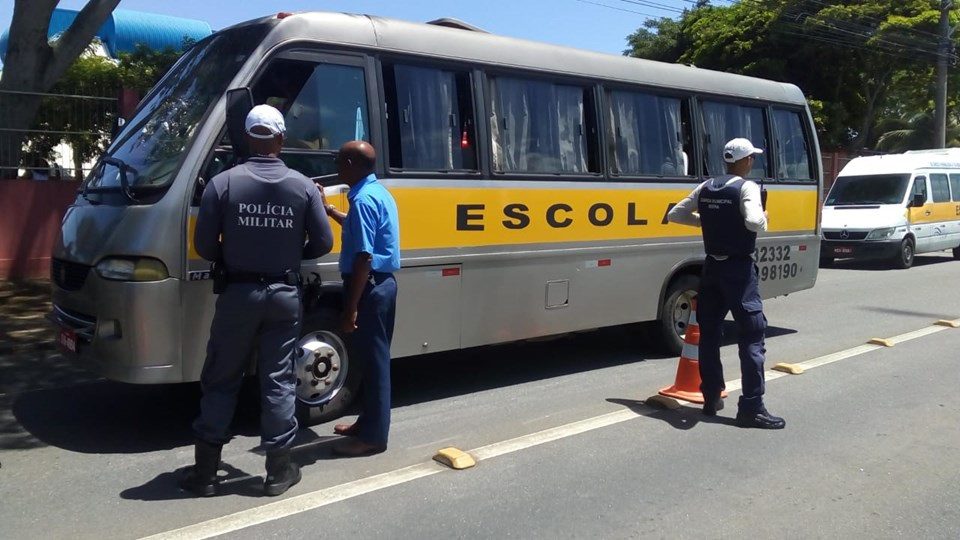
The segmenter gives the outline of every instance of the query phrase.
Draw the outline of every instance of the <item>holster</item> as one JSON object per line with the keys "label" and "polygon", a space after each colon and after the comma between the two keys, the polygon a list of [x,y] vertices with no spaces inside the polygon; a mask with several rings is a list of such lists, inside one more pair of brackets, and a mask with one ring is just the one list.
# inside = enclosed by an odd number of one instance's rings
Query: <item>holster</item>
{"label": "holster", "polygon": [[222,293],[226,290],[227,282],[227,270],[225,265],[220,262],[214,262],[211,266],[211,276],[213,283],[213,293],[218,295]]}

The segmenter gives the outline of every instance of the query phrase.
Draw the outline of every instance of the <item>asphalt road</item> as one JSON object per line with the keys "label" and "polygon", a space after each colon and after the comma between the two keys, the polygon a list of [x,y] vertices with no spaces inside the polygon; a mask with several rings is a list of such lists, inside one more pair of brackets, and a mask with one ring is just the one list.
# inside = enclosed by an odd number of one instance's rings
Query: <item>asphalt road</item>
{"label": "asphalt road", "polygon": [[[946,329],[814,367],[803,374],[768,378],[768,409],[787,418],[786,430],[769,432],[734,427],[736,390],[717,419],[704,419],[692,405],[672,412],[653,408],[643,401],[673,380],[677,359],[655,355],[626,328],[615,328],[551,341],[489,348],[399,362],[394,369],[394,419],[389,452],[363,459],[333,459],[331,425],[302,429],[294,456],[304,467],[304,480],[281,499],[259,498],[263,458],[257,447],[256,413],[248,408],[238,414],[238,436],[223,452],[229,470],[221,498],[196,500],[176,490],[174,471],[193,459],[188,425],[196,410],[196,386],[140,387],[101,381],[66,364],[53,353],[34,358],[0,357],[0,537],[134,538],[177,530],[184,538],[223,533],[230,537],[493,538],[645,537],[876,538],[960,538],[960,371],[960,329]],[[904,271],[849,264],[822,270],[816,288],[766,302],[768,362],[802,362],[858,347],[872,337],[890,337],[929,327],[937,319],[960,319],[959,262],[944,256],[917,257],[917,267]],[[474,469],[453,472],[429,460],[435,450],[449,445],[484,455]],[[723,348],[728,382],[738,379],[735,344]]]}

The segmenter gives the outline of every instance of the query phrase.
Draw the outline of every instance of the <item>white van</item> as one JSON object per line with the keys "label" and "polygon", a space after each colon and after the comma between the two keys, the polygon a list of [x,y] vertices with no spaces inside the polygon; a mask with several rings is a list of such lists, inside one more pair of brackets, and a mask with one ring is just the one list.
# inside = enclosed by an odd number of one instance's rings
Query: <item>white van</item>
{"label": "white van", "polygon": [[822,215],[821,266],[829,266],[836,258],[887,259],[897,268],[910,268],[915,254],[953,249],[954,258],[960,258],[960,149],[938,149],[879,156],[861,157],[852,160],[843,168],[825,200]]}

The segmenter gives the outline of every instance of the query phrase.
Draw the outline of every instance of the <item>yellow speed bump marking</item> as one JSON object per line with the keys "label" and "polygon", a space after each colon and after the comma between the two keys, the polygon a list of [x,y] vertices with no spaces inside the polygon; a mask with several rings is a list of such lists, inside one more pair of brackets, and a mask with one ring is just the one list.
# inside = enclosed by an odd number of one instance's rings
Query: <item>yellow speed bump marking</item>
{"label": "yellow speed bump marking", "polygon": [[945,320],[941,319],[934,323],[936,325],[943,326],[951,328],[956,328],[960,327],[960,320]]}
{"label": "yellow speed bump marking", "polygon": [[783,363],[778,363],[771,368],[774,370],[796,375],[804,373],[804,368],[799,365],[795,364]]}
{"label": "yellow speed bump marking", "polygon": [[867,342],[870,344],[879,345],[885,347],[893,347],[895,344],[894,340],[890,339],[882,338],[873,338]]}
{"label": "yellow speed bump marking", "polygon": [[457,470],[469,468],[476,465],[475,459],[469,454],[453,447],[448,447],[439,450],[437,454],[432,459],[451,468]]}
{"label": "yellow speed bump marking", "polygon": [[650,397],[645,400],[645,404],[661,409],[674,410],[682,408],[679,401],[673,398],[657,394]]}

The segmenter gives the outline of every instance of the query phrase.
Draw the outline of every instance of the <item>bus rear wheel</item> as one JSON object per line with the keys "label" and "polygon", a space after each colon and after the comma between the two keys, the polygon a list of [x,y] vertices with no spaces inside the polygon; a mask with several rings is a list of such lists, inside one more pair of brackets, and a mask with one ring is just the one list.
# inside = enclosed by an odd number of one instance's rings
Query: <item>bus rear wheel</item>
{"label": "bus rear wheel", "polygon": [[692,312],[693,305],[692,301],[697,294],[700,284],[699,276],[692,274],[684,274],[675,278],[668,287],[660,307],[660,315],[657,326],[658,332],[657,341],[660,349],[665,353],[672,355],[679,355],[683,347],[687,324]]}
{"label": "bus rear wheel", "polygon": [[952,249],[952,254],[954,259],[960,259],[960,246],[957,247]]}
{"label": "bus rear wheel", "polygon": [[359,392],[362,379],[362,370],[360,365],[353,362],[347,342],[338,332],[333,330],[335,318],[325,316],[321,324],[308,325],[315,330],[306,332],[298,343],[298,350],[295,360],[297,418],[302,426],[310,426],[326,422],[340,417],[346,414]]}

